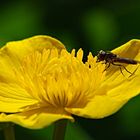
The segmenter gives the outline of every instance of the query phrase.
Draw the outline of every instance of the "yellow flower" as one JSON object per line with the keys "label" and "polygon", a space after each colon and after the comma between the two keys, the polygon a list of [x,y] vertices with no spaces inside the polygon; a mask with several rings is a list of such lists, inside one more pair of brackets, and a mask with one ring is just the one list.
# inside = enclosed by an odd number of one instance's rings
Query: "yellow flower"
{"label": "yellow flower", "polygon": [[[12,122],[20,125],[24,127],[35,129],[44,127],[60,119],[67,119],[74,121],[72,114],[88,118],[102,118],[114,113],[124,105],[128,100],[137,95],[140,91],[139,78],[140,80],[140,71],[138,67],[134,75],[129,78],[129,73],[124,70],[123,71],[125,78],[121,73],[118,67],[112,66],[104,72],[105,64],[100,63],[96,63],[96,57],[93,57],[91,53],[89,55],[86,63],[82,63],[83,52],[80,48],[76,55],[74,50],[70,53],[68,53],[63,44],[57,40],[48,36],[37,36],[23,40],[7,43],[0,51],[0,67],[1,65],[0,74],[0,122]],[[127,57],[139,60],[140,58],[140,40],[132,40],[124,45],[112,51],[121,56]],[[138,66],[126,65],[125,66],[128,70],[133,72]]]}

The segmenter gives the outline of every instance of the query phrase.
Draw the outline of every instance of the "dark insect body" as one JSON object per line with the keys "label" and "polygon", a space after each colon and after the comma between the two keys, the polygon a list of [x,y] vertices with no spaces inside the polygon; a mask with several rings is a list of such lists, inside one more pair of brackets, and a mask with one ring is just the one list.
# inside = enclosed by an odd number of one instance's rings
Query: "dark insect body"
{"label": "dark insect body", "polygon": [[132,73],[125,68],[126,67],[122,65],[122,63],[126,64],[130,64],[135,65],[139,63],[140,63],[140,62],[132,59],[128,58],[119,57],[119,56],[111,52],[106,52],[102,50],[100,50],[97,56],[97,61],[96,62],[104,61],[105,64],[109,64],[108,65],[105,69],[104,71],[108,69],[109,68],[111,64],[117,66],[121,67],[120,68],[121,73],[124,75],[122,72],[122,68],[123,68],[129,73],[132,75],[134,72]]}

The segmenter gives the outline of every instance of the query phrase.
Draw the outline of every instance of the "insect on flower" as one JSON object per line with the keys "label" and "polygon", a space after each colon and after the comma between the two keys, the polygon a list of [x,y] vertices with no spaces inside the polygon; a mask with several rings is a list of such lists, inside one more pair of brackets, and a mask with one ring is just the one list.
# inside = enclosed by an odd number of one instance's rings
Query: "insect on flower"
{"label": "insect on flower", "polygon": [[131,72],[127,70],[125,66],[121,64],[117,64],[119,63],[130,64],[135,65],[139,63],[140,63],[140,61],[138,61],[128,58],[123,57],[119,57],[119,56],[111,52],[106,52],[102,50],[100,50],[97,56],[97,61],[96,62],[104,61],[105,64],[108,64],[104,70],[104,71],[108,69],[109,68],[111,64],[117,66],[121,67],[120,68],[120,72],[121,70],[122,75],[124,75],[122,71],[122,67],[123,68],[129,73],[132,75],[134,74],[137,69],[132,73]]}

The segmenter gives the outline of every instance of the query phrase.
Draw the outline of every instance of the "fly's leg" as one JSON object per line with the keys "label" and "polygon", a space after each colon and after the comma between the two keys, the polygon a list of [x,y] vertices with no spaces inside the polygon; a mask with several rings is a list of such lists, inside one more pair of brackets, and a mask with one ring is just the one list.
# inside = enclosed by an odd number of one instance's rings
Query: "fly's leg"
{"label": "fly's leg", "polygon": [[120,64],[116,64],[112,63],[113,65],[121,67],[120,68],[120,70],[123,75],[124,77],[124,75],[121,68],[123,67],[126,71],[132,75],[134,73],[132,73],[126,69],[126,67]]}
{"label": "fly's leg", "polygon": [[119,67],[121,72],[124,77],[126,76],[123,74],[121,66]]}
{"label": "fly's leg", "polygon": [[135,74],[135,73],[139,67],[139,65],[134,71],[129,77],[130,77]]}
{"label": "fly's leg", "polygon": [[110,63],[108,63],[108,65],[104,70],[103,72],[107,70],[110,66]]}

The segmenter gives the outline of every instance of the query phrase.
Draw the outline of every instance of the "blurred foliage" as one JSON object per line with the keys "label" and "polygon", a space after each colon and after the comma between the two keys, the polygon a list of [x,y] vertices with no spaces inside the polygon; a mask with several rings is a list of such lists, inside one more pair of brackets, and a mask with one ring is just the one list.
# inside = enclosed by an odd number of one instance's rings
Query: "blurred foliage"
{"label": "blurred foliage", "polygon": [[[2,46],[7,42],[13,40],[17,40],[29,37],[34,35],[41,34],[46,34],[57,38],[63,42],[66,46],[69,51],[75,48],[77,51],[80,47],[84,50],[85,54],[85,59],[90,50],[92,52],[95,54],[101,49],[110,50],[114,48],[123,44],[129,40],[135,38],[140,38],[140,0],[126,0],[122,1],[116,0],[111,1],[111,0],[104,1],[102,0],[98,1],[90,0],[66,0],[68,1],[60,0],[38,0],[20,0],[6,1],[2,0],[0,6],[0,45]],[[89,140],[93,139],[98,140],[129,140],[133,139],[138,140],[140,139],[140,108],[139,110],[140,102],[140,97],[136,97],[130,101],[119,111],[115,114],[109,117],[99,120],[86,119],[82,118],[76,117],[76,123],[73,124],[69,123],[66,139],[67,140],[71,139],[76,140],[78,139],[83,140]],[[16,135],[17,139],[27,139],[41,140],[46,139],[50,140],[53,128],[53,126],[40,130],[29,130],[16,125]],[[3,139],[2,132],[0,130],[0,139]]]}

